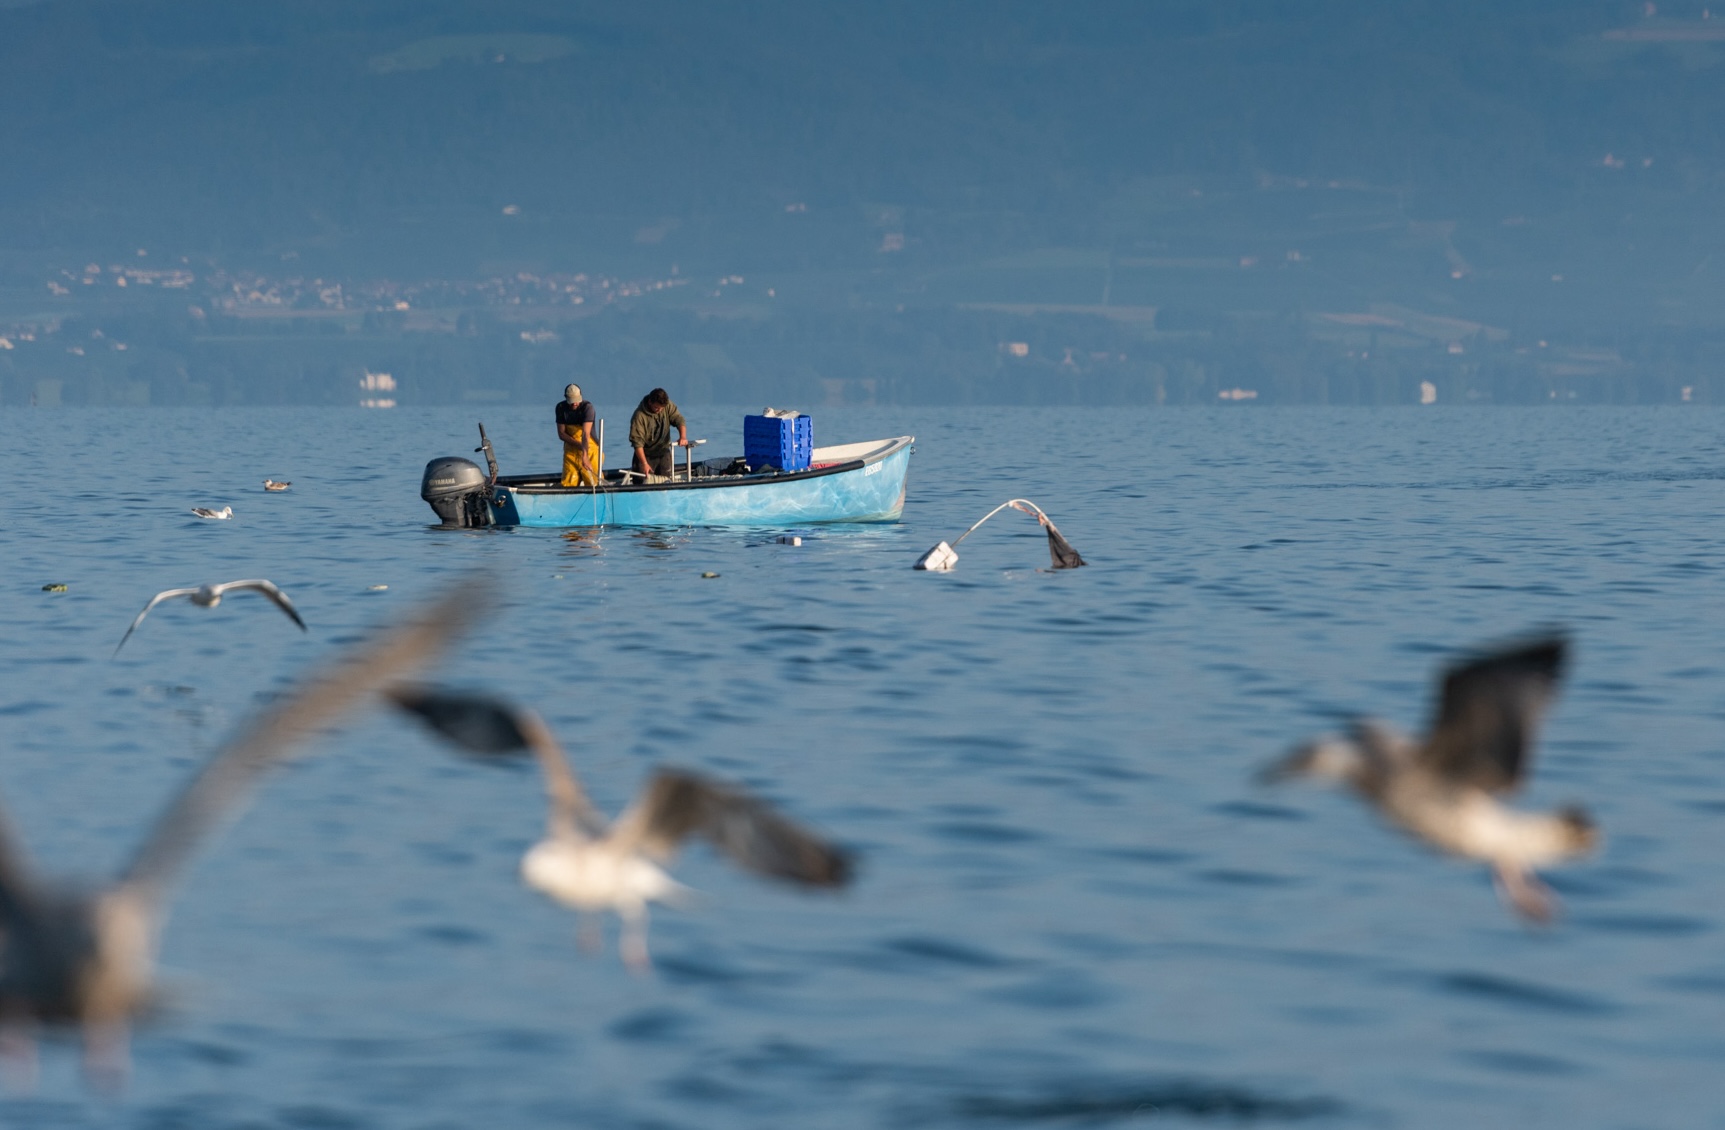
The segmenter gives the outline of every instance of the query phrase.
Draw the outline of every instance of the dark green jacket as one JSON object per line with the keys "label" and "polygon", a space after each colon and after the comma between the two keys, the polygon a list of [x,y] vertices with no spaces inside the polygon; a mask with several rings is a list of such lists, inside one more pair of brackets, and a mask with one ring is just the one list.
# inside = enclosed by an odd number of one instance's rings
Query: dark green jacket
{"label": "dark green jacket", "polygon": [[641,448],[650,458],[669,451],[673,441],[674,429],[688,425],[673,401],[660,412],[654,413],[643,399],[632,416],[629,431],[630,448]]}

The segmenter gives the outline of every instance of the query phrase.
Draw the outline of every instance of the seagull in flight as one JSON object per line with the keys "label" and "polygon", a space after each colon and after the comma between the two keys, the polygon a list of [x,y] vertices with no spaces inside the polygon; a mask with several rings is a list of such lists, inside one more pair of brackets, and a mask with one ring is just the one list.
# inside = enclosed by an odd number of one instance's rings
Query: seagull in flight
{"label": "seagull in flight", "polygon": [[233,512],[231,505],[224,505],[220,510],[216,510],[202,507],[194,507],[191,512],[199,518],[217,520],[227,520],[232,518]]}
{"label": "seagull in flight", "polygon": [[218,584],[165,590],[155,595],[133,621],[115,649],[115,656],[130,636],[155,606],[166,600],[188,597],[195,606],[215,608],[228,592],[254,590],[263,593],[305,632],[307,627],[288,597],[272,582],[266,579],[245,579]]}
{"label": "seagull in flight", "polygon": [[319,669],[247,722],[202,767],[158,819],[118,879],[95,889],[54,884],[37,876],[0,820],[0,1034],[28,1071],[34,1067],[34,1029],[41,1024],[71,1025],[82,1033],[87,1075],[95,1083],[116,1084],[125,1076],[129,1025],[153,1002],[155,954],[171,888],[201,842],[235,818],[265,772],[291,758],[298,748],[372,695],[431,660],[477,618],[484,589],[470,580],[406,621],[388,629]]}
{"label": "seagull in flight", "polygon": [[[534,713],[489,696],[432,687],[401,686],[385,693],[396,703],[464,752],[484,758],[530,752],[540,764],[549,798],[548,834],[524,855],[520,869],[525,883],[578,912],[616,911],[623,924],[618,950],[627,965],[637,973],[648,970],[647,911],[650,902],[675,903],[690,893],[663,870],[685,838],[698,835],[747,871],[805,886],[835,888],[848,884],[854,871],[850,855],[786,819],[766,803],[733,788],[683,770],[659,769],[632,806],[610,823],[591,806],[548,726]],[[580,932],[584,944],[598,935]]]}
{"label": "seagull in flight", "polygon": [[1356,719],[1346,735],[1324,737],[1303,745],[1261,775],[1265,781],[1312,776],[1349,786],[1391,823],[1443,852],[1489,864],[1501,898],[1528,919],[1545,923],[1555,915],[1555,898],[1534,871],[1586,853],[1597,844],[1597,825],[1582,808],[1571,806],[1543,814],[1507,808],[1499,799],[1517,788],[1528,774],[1538,727],[1562,676],[1568,645],[1564,635],[1553,634],[1506,645],[1455,663],[1444,672],[1435,718],[1424,739],[1411,738],[1374,719]]}

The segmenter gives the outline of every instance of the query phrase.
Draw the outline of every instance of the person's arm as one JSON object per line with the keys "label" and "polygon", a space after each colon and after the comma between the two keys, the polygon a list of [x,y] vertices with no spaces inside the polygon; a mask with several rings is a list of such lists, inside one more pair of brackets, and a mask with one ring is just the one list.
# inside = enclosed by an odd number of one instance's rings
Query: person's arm
{"label": "person's arm", "polygon": [[630,419],[630,445],[635,451],[635,469],[644,475],[651,472],[653,467],[647,460],[647,420],[638,410]]}
{"label": "person's arm", "polygon": [[678,445],[686,448],[691,446],[688,439],[686,424],[679,423],[678,428],[679,436]]}
{"label": "person's arm", "polygon": [[583,449],[589,446],[594,442],[593,436],[594,426],[591,420],[583,423],[580,435],[580,445]]}

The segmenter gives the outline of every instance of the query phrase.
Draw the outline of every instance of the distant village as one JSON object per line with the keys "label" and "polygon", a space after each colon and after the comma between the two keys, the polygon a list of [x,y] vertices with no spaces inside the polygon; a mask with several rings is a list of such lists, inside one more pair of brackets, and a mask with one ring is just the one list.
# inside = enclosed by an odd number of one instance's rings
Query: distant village
{"label": "distant village", "polygon": [[[1725,350],[1709,333],[1624,334],[1620,340],[1557,343],[1466,319],[1380,302],[1361,310],[1223,313],[1148,306],[979,302],[857,303],[838,309],[778,302],[775,289],[734,273],[694,278],[675,267],[655,276],[518,272],[468,280],[353,280],[241,271],[183,260],[163,268],[139,251],[135,262],[92,262],[51,272],[29,314],[0,316],[0,408],[100,405],[289,403],[391,408],[402,404],[542,401],[574,374],[632,389],[644,382],[674,386],[685,403],[789,399],[800,403],[1211,404],[1703,403],[1725,396],[1712,382]],[[1108,288],[1116,268],[1199,269],[1183,258],[1111,258]],[[1279,259],[1282,269],[1300,269],[1307,257],[1292,251]],[[1228,269],[1261,270],[1249,256]]]}
{"label": "distant village", "polygon": [[[688,285],[691,280],[679,277],[675,267],[666,278],[627,279],[581,274],[536,275],[525,271],[473,281],[437,280],[413,283],[380,280],[358,283],[297,276],[271,277],[255,272],[232,272],[214,266],[200,275],[184,260],[181,266],[164,269],[128,264],[89,263],[80,270],[63,269],[44,283],[51,297],[72,297],[87,288],[124,290],[150,287],[195,293],[199,298],[193,316],[212,310],[239,316],[279,313],[328,314],[384,310],[399,311],[477,306],[580,306],[605,303]],[[740,275],[716,280],[720,288],[744,281]]]}

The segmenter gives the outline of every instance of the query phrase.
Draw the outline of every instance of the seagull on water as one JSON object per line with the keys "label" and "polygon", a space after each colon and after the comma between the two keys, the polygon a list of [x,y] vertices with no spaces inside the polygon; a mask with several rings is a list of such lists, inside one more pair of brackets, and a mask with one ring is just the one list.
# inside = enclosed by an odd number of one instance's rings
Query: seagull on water
{"label": "seagull on water", "polygon": [[129,1024],[153,1004],[155,954],[171,888],[201,841],[234,819],[264,773],[292,756],[297,748],[376,692],[426,663],[477,618],[484,588],[475,580],[456,588],[415,617],[389,629],[318,670],[251,719],[207,761],[155,823],[118,879],[96,889],[56,885],[37,876],[0,820],[0,1035],[15,1057],[13,1066],[34,1069],[34,1028],[45,1023],[75,1026],[83,1036],[86,1071],[93,1082],[117,1084],[125,1073]]}
{"label": "seagull on water", "polygon": [[200,507],[194,507],[191,511],[194,515],[204,519],[221,520],[231,519],[233,512],[231,505],[225,505],[219,510]]}
{"label": "seagull on water", "polygon": [[1490,864],[1501,897],[1527,918],[1542,922],[1552,919],[1556,900],[1534,871],[1590,851],[1599,839],[1595,823],[1582,808],[1570,806],[1545,814],[1510,809],[1499,800],[1527,777],[1538,727],[1562,676],[1567,649],[1565,636],[1554,634],[1503,646],[1453,664],[1445,671],[1435,718],[1424,740],[1415,740],[1373,719],[1357,719],[1345,736],[1327,736],[1301,746],[1261,775],[1269,782],[1304,775],[1346,784],[1403,830],[1444,852]]}
{"label": "seagull on water", "polygon": [[288,597],[272,582],[266,579],[244,579],[219,584],[166,590],[155,595],[133,621],[115,649],[115,656],[130,636],[154,607],[165,600],[188,597],[195,606],[215,608],[228,592],[254,590],[263,593],[305,632],[307,627]]}
{"label": "seagull on water", "polygon": [[279,481],[267,478],[263,482],[264,489],[269,492],[280,492],[288,490],[292,485],[290,481]]}
{"label": "seagull on water", "polygon": [[[650,902],[674,903],[691,893],[662,870],[683,840],[698,835],[741,866],[759,874],[805,886],[837,888],[851,881],[853,867],[850,855],[784,818],[765,802],[687,771],[660,769],[632,806],[609,823],[589,803],[563,752],[545,723],[534,713],[489,696],[437,688],[405,686],[385,693],[462,751],[483,757],[530,751],[540,764],[549,798],[548,834],[522,858],[523,881],[556,901],[582,912],[616,911],[623,923],[619,952],[632,971],[643,972],[650,966],[647,945],[647,909]],[[583,945],[598,937],[582,929]]]}

